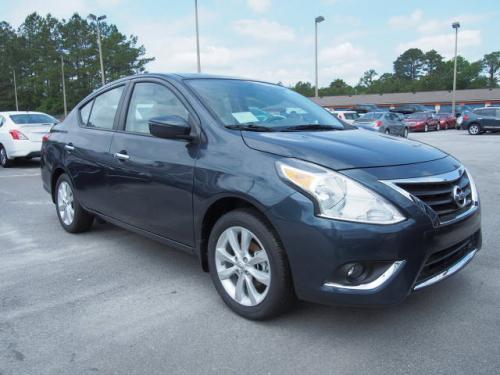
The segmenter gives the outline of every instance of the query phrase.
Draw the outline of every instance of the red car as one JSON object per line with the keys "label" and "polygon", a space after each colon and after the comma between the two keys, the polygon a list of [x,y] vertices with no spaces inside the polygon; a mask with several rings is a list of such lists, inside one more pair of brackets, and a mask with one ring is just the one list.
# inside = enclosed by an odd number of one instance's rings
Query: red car
{"label": "red car", "polygon": [[413,132],[423,131],[426,132],[432,130],[439,130],[438,121],[434,114],[430,112],[417,112],[410,114],[404,119],[404,123],[408,125],[410,131]]}
{"label": "red car", "polygon": [[450,113],[438,113],[435,115],[439,121],[440,129],[443,130],[450,129],[454,129],[456,126],[456,118]]}

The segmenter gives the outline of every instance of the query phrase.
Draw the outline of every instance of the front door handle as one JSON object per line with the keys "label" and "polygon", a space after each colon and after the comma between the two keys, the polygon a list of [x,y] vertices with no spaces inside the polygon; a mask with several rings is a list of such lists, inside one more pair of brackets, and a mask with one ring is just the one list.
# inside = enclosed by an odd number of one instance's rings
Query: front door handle
{"label": "front door handle", "polygon": [[114,156],[116,159],[123,160],[127,160],[131,157],[130,156],[122,151],[122,152],[115,153]]}
{"label": "front door handle", "polygon": [[75,149],[75,148],[72,143],[68,143],[70,144],[67,144],[63,147],[68,151],[74,151]]}

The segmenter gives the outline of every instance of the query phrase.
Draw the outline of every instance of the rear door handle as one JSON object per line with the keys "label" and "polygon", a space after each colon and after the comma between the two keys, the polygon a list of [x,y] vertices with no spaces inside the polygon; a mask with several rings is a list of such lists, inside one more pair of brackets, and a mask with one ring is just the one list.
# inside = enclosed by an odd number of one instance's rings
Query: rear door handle
{"label": "rear door handle", "polygon": [[75,149],[75,147],[71,144],[73,143],[68,143],[70,144],[67,144],[63,147],[68,151],[74,151]]}
{"label": "rear door handle", "polygon": [[131,157],[130,156],[122,151],[122,152],[115,153],[114,156],[116,159],[123,160],[127,160]]}

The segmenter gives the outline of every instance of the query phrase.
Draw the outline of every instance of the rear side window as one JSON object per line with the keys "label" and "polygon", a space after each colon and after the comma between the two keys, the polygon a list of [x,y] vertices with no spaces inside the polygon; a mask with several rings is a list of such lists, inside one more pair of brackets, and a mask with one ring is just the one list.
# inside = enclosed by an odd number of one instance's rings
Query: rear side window
{"label": "rear side window", "polygon": [[[113,127],[114,120],[124,88],[124,86],[121,86],[105,92],[106,93],[101,94],[95,98],[86,124],[88,127],[92,127],[104,129],[112,129]],[[81,108],[85,110],[85,107]]]}
{"label": "rear side window", "polygon": [[159,84],[147,82],[135,84],[127,115],[125,130],[130,132],[150,134],[148,122],[151,118],[170,115],[176,115],[188,120],[188,112],[182,103],[171,90],[164,86]]}
{"label": "rear side window", "polygon": [[353,120],[357,119],[358,117],[359,119],[359,115],[356,113],[345,113],[344,115],[346,119]]}
{"label": "rear side window", "polygon": [[476,113],[482,116],[495,116],[495,110],[493,109],[480,109],[475,111]]}

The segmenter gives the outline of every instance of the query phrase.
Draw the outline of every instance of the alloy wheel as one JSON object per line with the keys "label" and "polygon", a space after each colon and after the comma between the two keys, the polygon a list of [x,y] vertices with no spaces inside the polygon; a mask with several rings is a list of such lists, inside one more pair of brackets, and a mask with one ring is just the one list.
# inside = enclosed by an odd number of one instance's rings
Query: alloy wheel
{"label": "alloy wheel", "polygon": [[403,137],[406,138],[408,138],[409,133],[408,128],[405,128],[404,131]]}
{"label": "alloy wheel", "polygon": [[424,132],[428,132],[428,125],[426,124],[424,128]]}
{"label": "alloy wheel", "polygon": [[479,134],[480,130],[478,125],[472,124],[474,125],[470,125],[469,129],[469,133],[472,135],[476,135]]}
{"label": "alloy wheel", "polygon": [[68,226],[72,224],[74,219],[74,195],[71,186],[66,181],[62,181],[59,185],[57,195],[57,204],[60,217],[63,223]]}
{"label": "alloy wheel", "polygon": [[269,290],[271,281],[271,273],[269,257],[264,247],[259,239],[250,231],[244,227],[236,226],[228,227],[219,237],[215,249],[215,262],[217,274],[222,285],[226,293],[234,300],[238,303],[245,306],[255,306],[262,302],[266,296]]}

